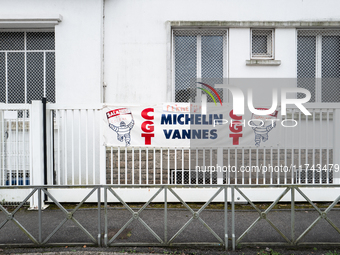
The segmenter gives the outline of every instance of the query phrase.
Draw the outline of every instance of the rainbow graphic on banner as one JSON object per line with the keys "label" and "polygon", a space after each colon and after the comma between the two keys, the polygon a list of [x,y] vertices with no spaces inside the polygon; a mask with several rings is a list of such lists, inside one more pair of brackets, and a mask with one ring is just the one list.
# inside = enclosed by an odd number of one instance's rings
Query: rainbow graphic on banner
{"label": "rainbow graphic on banner", "polygon": [[[221,99],[216,90],[211,86],[205,83],[200,82],[196,82],[198,83],[205,86],[211,90],[217,97],[221,105],[222,106],[223,106],[222,103]],[[210,92],[206,89],[199,87],[197,88],[200,89],[205,92],[211,97],[215,104],[216,106],[217,104],[217,103],[214,97],[211,92]]]}

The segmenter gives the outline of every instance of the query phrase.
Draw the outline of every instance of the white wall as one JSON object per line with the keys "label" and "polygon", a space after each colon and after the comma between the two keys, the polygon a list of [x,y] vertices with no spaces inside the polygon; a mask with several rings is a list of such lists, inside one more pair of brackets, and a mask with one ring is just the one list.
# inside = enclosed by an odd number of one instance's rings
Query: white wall
{"label": "white wall", "polygon": [[83,1],[79,0],[58,0],[54,1],[38,0],[10,0],[12,1],[0,0],[0,18],[4,16],[9,17],[14,16],[18,18],[46,16],[60,14],[63,18],[62,22],[55,26],[56,46],[56,99],[58,103],[99,103],[100,99],[101,51],[101,1],[99,0],[87,0]]}
{"label": "white wall", "polygon": [[[167,101],[170,97],[168,90],[168,75],[167,70],[170,55],[167,47],[170,33],[167,27],[168,21],[247,21],[340,20],[339,10],[340,4],[337,0],[320,1],[316,0],[278,0],[274,2],[270,0],[244,0],[240,1],[230,0],[223,1],[215,0],[105,0],[105,74],[104,79],[107,84],[106,102],[113,104],[148,104]],[[55,27],[56,39],[56,71],[57,103],[101,103],[101,48],[102,0],[10,0],[0,0],[0,16],[17,16],[59,14],[63,16],[62,22]],[[296,30],[292,28],[277,28],[275,34],[275,59],[281,60],[281,66],[246,66],[246,60],[250,58],[250,28],[229,28],[229,77],[296,77]]]}
{"label": "white wall", "polygon": [[[173,0],[169,1],[163,0],[106,0],[105,9],[105,80],[108,86],[107,91],[107,102],[117,104],[147,104],[167,101],[167,65],[168,57],[167,42],[168,36],[167,21],[255,21],[333,20],[339,20],[340,16],[338,11],[340,4],[337,0],[320,1],[314,0],[282,0],[278,1],[262,0],[257,1],[249,0],[238,1],[202,0]],[[291,78],[296,77],[296,30],[291,28],[280,28],[275,30],[275,59],[281,60],[281,66],[246,66],[246,60],[250,60],[250,28],[229,28],[229,77],[268,77],[275,78],[287,77]]]}

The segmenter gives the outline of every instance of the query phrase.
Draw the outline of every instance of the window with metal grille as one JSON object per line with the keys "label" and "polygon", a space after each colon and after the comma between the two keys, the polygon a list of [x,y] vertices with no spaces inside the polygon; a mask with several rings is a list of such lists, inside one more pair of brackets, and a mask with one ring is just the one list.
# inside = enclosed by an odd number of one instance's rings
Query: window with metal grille
{"label": "window with metal grille", "polygon": [[[311,98],[310,102],[340,102],[340,45],[340,30],[325,30],[298,30],[297,43],[297,70],[298,86],[309,90],[311,94]],[[299,99],[305,95],[298,95]]]}
{"label": "window with metal grille", "polygon": [[274,57],[274,30],[272,29],[252,29],[251,32],[251,58],[254,59],[273,59]]}
{"label": "window with metal grille", "polygon": [[25,32],[0,32],[0,102],[9,103],[31,103],[32,100],[41,100],[42,97],[46,97],[48,102],[55,102],[55,43],[54,32],[40,32],[29,31]]}
{"label": "window with metal grille", "polygon": [[[197,81],[203,82],[213,87],[217,84],[222,84],[224,79],[227,75],[227,30],[212,30],[173,30],[173,52],[174,86],[174,94],[175,102],[199,102],[200,93],[205,93],[197,89]],[[216,89],[222,101],[223,99],[223,89]],[[209,102],[214,101],[209,97],[207,97]]]}

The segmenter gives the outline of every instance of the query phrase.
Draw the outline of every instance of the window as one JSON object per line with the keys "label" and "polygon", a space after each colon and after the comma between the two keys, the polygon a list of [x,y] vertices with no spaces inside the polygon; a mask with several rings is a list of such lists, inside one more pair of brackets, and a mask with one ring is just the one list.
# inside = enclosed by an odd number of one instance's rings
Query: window
{"label": "window", "polygon": [[272,29],[252,29],[251,32],[251,58],[254,59],[274,59],[274,30]]}
{"label": "window", "polygon": [[[173,30],[173,68],[175,93],[174,94],[175,102],[196,102],[200,96],[201,90],[197,90],[197,80],[208,84],[213,87],[217,84],[222,84],[227,74],[227,30]],[[216,89],[222,100],[223,100],[223,89]],[[208,102],[213,100],[208,96]]]}
{"label": "window", "polygon": [[[309,90],[311,94],[311,98],[310,102],[340,102],[340,41],[340,30],[298,30],[297,45],[297,70],[298,86]],[[298,95],[298,97],[304,97],[304,95]]]}
{"label": "window", "polygon": [[47,102],[55,102],[55,45],[54,32],[4,32],[0,32],[0,102],[9,103],[31,103],[32,100],[41,100],[42,97],[47,97]]}

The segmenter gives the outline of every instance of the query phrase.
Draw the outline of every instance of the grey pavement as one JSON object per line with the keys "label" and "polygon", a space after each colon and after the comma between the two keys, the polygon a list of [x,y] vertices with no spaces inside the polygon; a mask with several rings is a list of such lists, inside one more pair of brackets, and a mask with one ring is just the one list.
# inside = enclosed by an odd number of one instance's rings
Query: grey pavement
{"label": "grey pavement", "polygon": [[[134,220],[118,237],[113,244],[120,243],[127,247],[93,247],[86,243],[92,243],[91,239],[70,219],[53,235],[44,248],[29,248],[32,242],[14,222],[10,221],[0,229],[0,239],[1,249],[0,254],[20,254],[25,253],[42,254],[122,254],[126,252],[136,254],[143,253],[162,254],[224,254],[224,247],[205,247],[202,243],[213,242],[218,243],[217,239],[204,227],[198,219],[194,219],[181,234],[174,239],[174,243],[201,243],[197,247],[183,246],[177,248],[157,247],[158,241],[138,220]],[[316,226],[300,241],[313,243],[306,251],[300,248],[289,247],[295,251],[288,254],[327,254],[327,250],[334,250],[333,246],[340,243],[340,234],[324,219],[320,219]],[[247,233],[241,241],[248,242],[286,242],[265,219],[261,219],[256,226]],[[42,211],[42,238],[44,241],[65,218],[67,216],[59,209],[53,207]],[[164,209],[147,208],[141,214],[141,219],[164,241]],[[192,214],[186,209],[173,208],[168,210],[167,216],[168,220],[168,240],[173,237],[180,228],[191,218]],[[74,213],[74,217],[95,239],[98,233],[97,208],[83,208]],[[125,224],[131,217],[131,213],[125,209],[115,208],[108,208],[108,234],[111,239]],[[224,239],[224,210],[206,209],[200,215],[204,222],[212,228],[220,238]],[[15,219],[37,239],[38,235],[38,211],[29,211],[25,208],[18,211],[15,215]],[[291,221],[290,210],[272,210],[267,217],[289,240],[291,235],[290,225]],[[307,209],[295,210],[295,237],[300,236],[319,215],[315,210]],[[256,220],[259,215],[255,210],[237,210],[235,214],[235,233],[237,238]],[[287,251],[276,244],[256,244],[253,248],[255,253],[244,245],[238,246],[236,253],[253,254],[267,248],[270,255],[269,249],[281,249],[281,254]],[[336,208],[329,212],[328,217],[336,226],[340,226],[340,210]],[[229,210],[228,215],[229,251],[231,253],[231,214]],[[104,210],[101,210],[101,231],[104,235]],[[73,243],[73,245],[62,245],[58,248],[52,248],[51,243]],[[6,220],[6,215],[0,211],[0,224]],[[150,243],[145,247],[137,247],[135,243]],[[6,244],[27,247],[23,248],[5,247]],[[326,242],[332,244],[319,245]]]}

